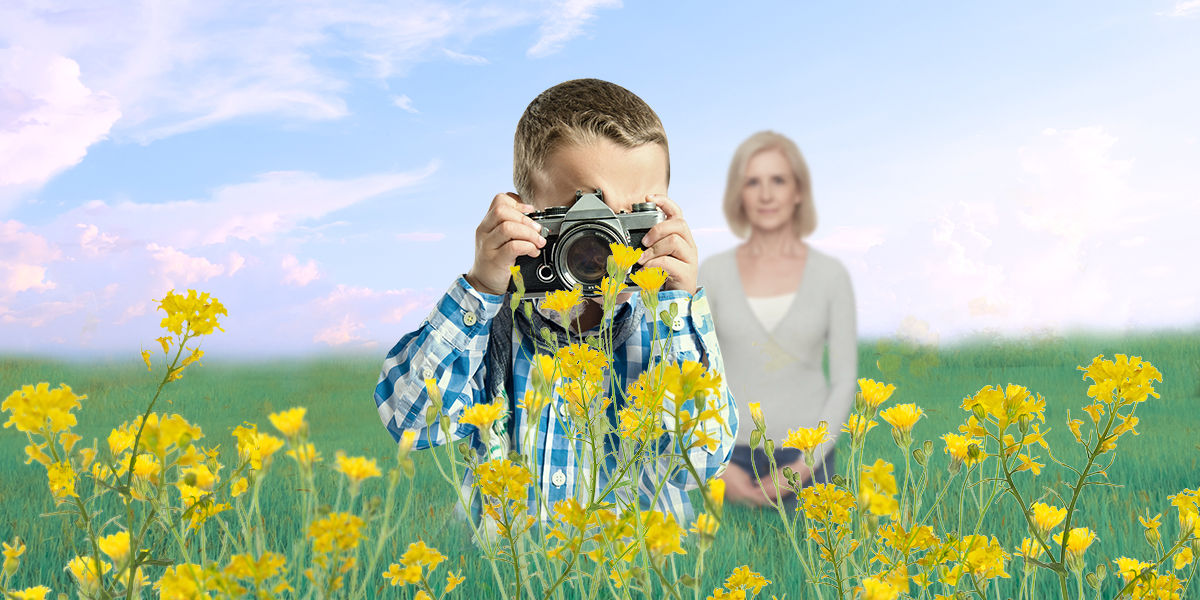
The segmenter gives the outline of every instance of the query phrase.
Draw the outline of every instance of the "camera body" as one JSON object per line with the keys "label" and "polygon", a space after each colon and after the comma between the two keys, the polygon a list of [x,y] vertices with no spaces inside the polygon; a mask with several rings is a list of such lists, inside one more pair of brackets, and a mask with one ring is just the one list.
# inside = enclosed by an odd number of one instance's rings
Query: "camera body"
{"label": "camera body", "polygon": [[[572,289],[578,285],[586,296],[600,296],[600,283],[607,274],[608,257],[612,254],[609,244],[618,243],[634,248],[646,248],[642,243],[643,236],[655,225],[665,219],[661,210],[652,202],[634,203],[631,212],[614,213],[604,201],[602,191],[598,189],[591,193],[576,191],[576,202],[569,207],[554,207],[527,215],[542,226],[546,243],[538,257],[518,256],[514,264],[520,268],[527,297],[540,297],[551,291]],[[510,291],[515,291],[515,286],[510,280]]]}

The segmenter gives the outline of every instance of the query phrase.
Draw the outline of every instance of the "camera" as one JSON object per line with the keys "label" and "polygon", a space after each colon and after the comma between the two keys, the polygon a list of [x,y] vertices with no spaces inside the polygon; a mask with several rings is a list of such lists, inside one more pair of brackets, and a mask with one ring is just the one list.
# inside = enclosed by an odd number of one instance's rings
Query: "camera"
{"label": "camera", "polygon": [[[652,201],[633,204],[632,211],[616,213],[604,202],[602,191],[597,189],[591,193],[576,191],[576,202],[568,207],[554,207],[527,215],[543,227],[543,236],[547,240],[538,257],[518,256],[514,264],[520,268],[527,297],[540,297],[551,291],[581,288],[585,296],[599,296],[601,280],[607,275],[608,257],[612,254],[610,243],[618,243],[634,248],[646,248],[642,243],[643,236],[656,224],[665,220],[662,212]],[[515,285],[510,281],[510,291],[515,291]]]}

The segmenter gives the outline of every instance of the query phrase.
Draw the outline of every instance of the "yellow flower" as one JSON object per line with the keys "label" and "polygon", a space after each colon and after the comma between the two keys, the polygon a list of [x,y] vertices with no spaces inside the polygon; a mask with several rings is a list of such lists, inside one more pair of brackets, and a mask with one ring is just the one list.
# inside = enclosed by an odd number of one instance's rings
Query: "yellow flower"
{"label": "yellow flower", "polygon": [[621,272],[628,272],[637,262],[641,257],[643,253],[642,249],[636,249],[617,243],[610,243],[610,249],[612,253],[612,258],[615,264]]}
{"label": "yellow flower", "polygon": [[616,282],[612,279],[608,277],[604,277],[601,282],[600,287],[600,293],[603,298],[608,299],[614,298],[625,290],[626,290],[628,286],[622,282]]}
{"label": "yellow flower", "polygon": [[875,577],[867,577],[862,579],[861,586],[855,590],[861,593],[860,600],[895,600],[899,597],[900,589],[885,580]]}
{"label": "yellow flower", "polygon": [[[281,573],[287,573],[284,567],[286,560],[284,556],[278,553],[267,551],[257,561],[250,554],[238,554],[230,557],[230,561],[223,571],[227,575],[240,579],[253,579],[257,588],[261,583]],[[284,588],[277,586],[274,591],[278,593],[291,586]]]}
{"label": "yellow flower", "polygon": [[1060,508],[1040,502],[1036,502],[1031,506],[1033,523],[1039,534],[1044,538],[1053,529],[1063,522],[1066,516],[1066,509]]}
{"label": "yellow flower", "polygon": [[556,311],[565,319],[570,311],[582,301],[582,289],[577,287],[571,290],[558,290],[547,293],[541,305],[544,309]]}
{"label": "yellow flower", "polygon": [[664,270],[658,267],[650,267],[641,269],[631,275],[630,279],[634,285],[638,286],[643,292],[649,295],[655,295],[663,286],[668,278],[668,273]]}
{"label": "yellow flower", "polygon": [[456,588],[460,584],[465,581],[465,576],[457,575],[452,571],[448,571],[447,573],[446,584],[442,594],[448,594]]}
{"label": "yellow flower", "polygon": [[819,483],[814,485],[804,487],[799,494],[800,503],[799,507],[804,511],[807,518],[817,521],[845,525],[849,523],[851,518],[850,510],[854,507],[855,499],[850,493],[832,484]]}
{"label": "yellow flower", "polygon": [[557,367],[554,356],[539,353],[535,355],[531,362],[535,385],[549,387],[557,380]]}
{"label": "yellow flower", "polygon": [[877,426],[877,422],[866,418],[858,414],[853,414],[849,416],[847,423],[843,425],[842,431],[850,434],[852,443],[856,445],[861,443],[867,432]]}
{"label": "yellow flower", "polygon": [[94,596],[99,588],[100,576],[109,572],[113,568],[109,563],[102,561],[97,562],[93,557],[77,556],[70,560],[65,570],[70,572],[84,596]]}
{"label": "yellow flower", "polygon": [[480,490],[483,495],[491,498],[524,504],[527,500],[527,487],[532,484],[532,478],[529,472],[524,467],[506,459],[494,459],[480,464],[475,470],[475,484]]}
{"label": "yellow flower", "polygon": [[48,467],[47,473],[49,485],[53,496],[57,499],[61,500],[67,497],[78,497],[75,490],[76,478],[76,474],[69,462],[59,462],[53,464]]}
{"label": "yellow flower", "polygon": [[1158,530],[1161,524],[1160,519],[1162,515],[1160,513],[1151,518],[1138,516],[1140,522],[1145,529],[1144,535],[1148,543],[1152,546],[1156,547],[1161,540],[1161,537]]}
{"label": "yellow flower", "polygon": [[3,575],[11,577],[17,570],[19,566],[19,557],[26,551],[26,546],[21,542],[20,538],[14,538],[13,545],[6,542],[2,543],[4,559],[2,569]]}
{"label": "yellow flower", "polygon": [[383,577],[389,581],[390,585],[395,586],[419,582],[422,571],[420,565],[414,565],[406,567],[396,563],[392,563],[387,570],[383,573]]}
{"label": "yellow flower", "polygon": [[1113,561],[1121,578],[1127,583],[1139,575],[1145,568],[1153,566],[1149,563],[1140,561],[1126,557],[1119,557]]}
{"label": "yellow flower", "polygon": [[427,567],[431,570],[447,558],[437,550],[426,545],[421,539],[416,542],[411,543],[401,558],[401,563],[408,566],[419,565]]}
{"label": "yellow flower", "polygon": [[482,430],[490,428],[493,422],[502,417],[505,412],[505,407],[503,402],[497,400],[490,404],[476,404],[466,408],[459,420],[461,424],[466,424],[473,425]]}
{"label": "yellow flower", "polygon": [[293,449],[287,451],[286,454],[304,467],[310,467],[315,463],[321,461],[320,453],[316,450],[314,444],[310,443],[306,443],[297,446]]}
{"label": "yellow flower", "polygon": [[223,331],[218,322],[218,315],[228,316],[226,309],[216,298],[211,298],[207,292],[198,295],[195,290],[188,290],[186,297],[175,293],[171,289],[159,303],[159,308],[168,315],[161,320],[160,326],[174,334],[205,335],[209,334],[215,329]]}
{"label": "yellow flower", "polygon": [[816,428],[800,428],[796,430],[789,431],[782,445],[785,448],[792,448],[800,450],[805,453],[806,459],[811,457],[816,448],[822,443],[830,439],[826,431],[827,425],[823,420]]}
{"label": "yellow flower", "polygon": [[1109,402],[1118,399],[1120,405],[1143,402],[1150,396],[1160,398],[1159,394],[1154,389],[1152,381],[1163,381],[1160,372],[1148,362],[1142,361],[1140,357],[1131,357],[1121,354],[1116,354],[1113,361],[1104,360],[1103,355],[1096,356],[1088,367],[1079,366],[1079,370],[1084,371],[1084,379],[1092,379],[1093,383],[1088,390],[1088,396],[1100,402]]}
{"label": "yellow flower", "polygon": [[352,484],[356,486],[362,481],[368,478],[381,476],[381,472],[374,459],[370,459],[363,457],[348,457],[341,451],[337,451],[335,462],[336,460],[335,470],[344,473]]}
{"label": "yellow flower", "polygon": [[860,378],[857,382],[860,389],[857,396],[864,404],[868,412],[873,412],[883,403],[889,399],[895,390],[894,384],[884,384],[870,379]]}
{"label": "yellow flower", "polygon": [[1174,569],[1179,570],[1189,565],[1193,562],[1193,550],[1191,546],[1186,546],[1176,554],[1174,558]]}
{"label": "yellow flower", "polygon": [[147,371],[152,371],[151,352],[148,350],[141,350],[141,356],[143,360],[147,367]]}
{"label": "yellow flower", "polygon": [[518,406],[528,412],[535,415],[540,414],[542,410],[548,403],[549,397],[534,389],[528,389],[525,394],[524,399],[518,402]]}
{"label": "yellow flower", "polygon": [[162,348],[164,354],[168,354],[171,346],[172,338],[166,336],[155,338],[160,344]]}
{"label": "yellow flower", "polygon": [[161,600],[198,600],[209,597],[205,592],[207,581],[211,575],[198,565],[189,563],[182,563],[171,567],[167,567],[160,579],[153,586],[159,591]]}
{"label": "yellow flower", "polygon": [[655,559],[661,558],[673,553],[686,554],[680,543],[684,532],[683,528],[677,524],[673,515],[657,511],[642,511],[642,519],[646,529],[645,538],[646,547]]}
{"label": "yellow flower", "polygon": [[736,568],[725,581],[725,587],[731,591],[740,590],[754,594],[758,594],[762,588],[771,583],[759,573],[751,571],[748,566],[743,565]]}
{"label": "yellow flower", "polygon": [[134,464],[134,475],[142,479],[153,481],[157,481],[157,477],[161,473],[162,467],[158,460],[154,455],[146,453],[140,453]]}
{"label": "yellow flower", "polygon": [[726,485],[724,479],[714,478],[708,482],[708,497],[711,503],[717,510],[722,510],[724,499],[726,489]]}
{"label": "yellow flower", "polygon": [[1035,476],[1040,474],[1041,468],[1045,466],[1044,464],[1035,462],[1033,459],[1026,454],[1022,453],[1017,455],[1021,463],[1015,470],[1017,472],[1024,470],[1031,470]]}
{"label": "yellow flower", "polygon": [[347,513],[331,513],[312,522],[309,528],[308,535],[313,541],[314,551],[318,553],[328,553],[336,549],[340,552],[355,549],[363,538],[361,530],[365,523],[361,517]]}
{"label": "yellow flower", "polygon": [[1005,388],[986,386],[973,396],[963,400],[962,409],[975,412],[977,406],[998,425],[1001,430],[1018,421],[1024,416],[1044,422],[1045,401],[1039,394],[1031,396],[1029,390],[1022,386],[1009,384]]}
{"label": "yellow flower", "polygon": [[285,436],[289,438],[293,438],[300,434],[306,427],[305,418],[307,410],[305,407],[295,407],[288,410],[276,413],[272,413],[268,417],[273,426]]}
{"label": "yellow flower", "polygon": [[44,600],[49,592],[52,591],[48,587],[40,585],[39,586],[31,587],[20,591],[10,592],[10,597],[16,600]]}
{"label": "yellow flower", "polygon": [[752,419],[757,428],[765,428],[765,417],[761,408],[761,403],[753,402],[755,403],[749,403],[749,408]]}
{"label": "yellow flower", "polygon": [[1010,557],[1003,549],[995,537],[990,538],[982,535],[966,535],[961,541],[959,547],[959,561],[968,573],[985,578],[993,578],[998,577],[1007,578],[1011,577],[1004,571],[1004,563]]}
{"label": "yellow flower", "polygon": [[691,531],[699,535],[711,537],[714,536],[719,527],[719,522],[711,515],[707,513],[703,513],[697,516]]}
{"label": "yellow flower", "polygon": [[232,497],[237,498],[248,490],[248,483],[245,477],[240,477],[232,483],[230,492]]}
{"label": "yellow flower", "polygon": [[239,426],[234,429],[232,434],[238,441],[238,448],[239,458],[244,461],[249,461],[252,470],[262,470],[265,466],[270,464],[272,455],[286,444],[284,440],[268,434],[259,432],[256,425],[248,423],[249,427]]}
{"label": "yellow flower", "polygon": [[603,380],[604,371],[608,364],[608,358],[601,352],[586,344],[572,344],[560,348],[556,353],[556,359],[560,367],[560,375],[565,378],[575,380],[584,380],[597,385]]}
{"label": "yellow flower", "polygon": [[894,466],[878,458],[873,465],[863,465],[859,482],[859,504],[875,515],[883,516],[893,514],[899,510],[899,505],[894,496],[898,492],[893,472]]}
{"label": "yellow flower", "polygon": [[[1071,528],[1069,535],[1067,545],[1067,550],[1068,554],[1078,557],[1082,555],[1086,550],[1096,539],[1095,533],[1085,527]],[[1053,539],[1058,544],[1062,545],[1062,532],[1054,534]]]}
{"label": "yellow flower", "polygon": [[4,427],[15,426],[17,430],[26,433],[37,433],[48,427],[51,432],[66,431],[77,424],[76,418],[72,411],[80,407],[79,400],[86,399],[86,395],[78,396],[72,393],[71,388],[64,384],[53,390],[49,390],[49,384],[43,382],[36,385],[24,385],[21,389],[13,391],[0,405],[0,410],[10,413],[9,419],[5,422]]}
{"label": "yellow flower", "polygon": [[111,535],[97,538],[97,544],[102,552],[119,567],[125,564],[129,557],[130,553],[130,534],[126,531],[122,531]]}
{"label": "yellow flower", "polygon": [[25,447],[26,457],[25,464],[30,464],[35,461],[47,468],[51,463],[53,459],[42,451],[48,446],[43,442],[42,444],[30,444]]}
{"label": "yellow flower", "polygon": [[952,463],[964,463],[970,466],[982,461],[985,457],[981,449],[980,440],[968,435],[961,435],[950,433],[941,436],[947,445],[943,452],[951,456]]}
{"label": "yellow flower", "polygon": [[880,412],[879,417],[893,426],[893,436],[898,445],[907,446],[911,441],[911,432],[914,425],[924,414],[923,410],[912,403],[893,406]]}
{"label": "yellow flower", "polygon": [[[1043,547],[1036,539],[1028,537],[1024,537],[1020,546],[1017,551],[1017,554],[1028,558],[1039,558],[1045,551]],[[1033,565],[1027,562],[1025,568],[1032,568]]]}

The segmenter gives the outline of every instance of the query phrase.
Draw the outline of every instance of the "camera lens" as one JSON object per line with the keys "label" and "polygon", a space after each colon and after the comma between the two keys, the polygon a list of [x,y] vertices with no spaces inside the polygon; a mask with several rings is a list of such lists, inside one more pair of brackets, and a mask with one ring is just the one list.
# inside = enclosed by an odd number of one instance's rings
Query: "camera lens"
{"label": "camera lens", "polygon": [[607,272],[607,260],[611,253],[609,245],[615,240],[603,230],[590,228],[573,236],[563,242],[560,268],[565,270],[566,280],[586,286],[599,284]]}

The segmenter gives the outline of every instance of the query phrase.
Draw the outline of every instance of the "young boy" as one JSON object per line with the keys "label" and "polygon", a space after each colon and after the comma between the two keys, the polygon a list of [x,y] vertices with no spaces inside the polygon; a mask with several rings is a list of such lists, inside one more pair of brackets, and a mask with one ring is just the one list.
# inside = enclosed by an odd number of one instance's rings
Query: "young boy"
{"label": "young boy", "polygon": [[[661,310],[676,307],[678,317],[666,324],[657,323],[659,341],[666,341],[665,361],[695,360],[721,373],[722,361],[703,289],[697,289],[697,248],[679,206],[667,197],[669,162],[665,132],[656,114],[643,100],[618,85],[590,78],[558,84],[533,99],[517,125],[514,148],[514,181],[517,193],[496,194],[475,233],[475,260],[469,271],[453,283],[418,330],[403,337],[387,356],[374,394],[378,412],[388,431],[398,440],[405,431],[417,431],[417,450],[468,437],[481,460],[503,457],[508,448],[485,447],[475,426],[458,422],[466,408],[504,395],[510,411],[505,436],[538,466],[532,477],[544,501],[541,519],[549,518],[545,509],[568,497],[587,498],[591,481],[577,464],[577,446],[549,406],[534,414],[511,400],[524,398],[531,376],[530,358],[542,327],[549,327],[562,343],[577,343],[598,332],[603,311],[597,299],[585,300],[572,331],[564,331],[557,318],[540,309],[527,318],[520,309],[512,316],[505,296],[517,256],[538,256],[547,241],[527,213],[573,204],[576,190],[602,190],[604,200],[614,212],[629,211],[633,204],[652,200],[666,216],[645,235],[642,267],[662,267],[670,277],[658,295]],[[613,317],[613,374],[622,390],[650,365],[652,329],[657,318],[642,307],[639,296],[626,293],[621,296]],[[686,491],[699,485],[684,469],[661,473],[665,465],[650,465],[637,475],[641,508],[649,510],[658,480],[668,479],[653,506],[687,524],[694,515]],[[690,450],[690,459],[705,479],[721,474],[732,450],[738,426],[736,406],[722,382],[728,428],[711,431],[720,443],[712,451],[703,446]],[[426,419],[430,405],[425,379],[434,378],[443,395],[442,410],[450,419],[450,441],[439,430],[438,419]],[[596,480],[597,490],[607,487],[615,458],[609,454]],[[619,399],[607,410],[614,428]],[[474,478],[468,472],[463,488],[469,488]],[[628,494],[628,488],[620,485],[616,494]]]}

